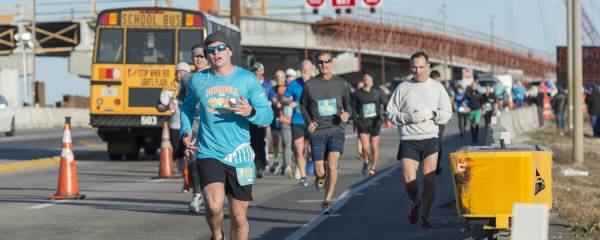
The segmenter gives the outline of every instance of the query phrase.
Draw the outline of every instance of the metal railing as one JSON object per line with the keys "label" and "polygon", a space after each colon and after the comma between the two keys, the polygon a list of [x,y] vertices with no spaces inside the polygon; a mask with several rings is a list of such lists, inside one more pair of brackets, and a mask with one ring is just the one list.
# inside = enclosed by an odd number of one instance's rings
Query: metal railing
{"label": "metal railing", "polygon": [[376,13],[370,13],[368,9],[357,8],[350,14],[346,14],[338,15],[337,19],[342,20],[354,20],[363,21],[375,24],[380,24],[384,26],[403,28],[424,32],[439,34],[448,37],[455,38],[460,40],[473,42],[490,46],[492,47],[526,55],[549,62],[555,62],[554,55],[549,53],[534,49],[515,42],[476,31],[460,27],[444,24],[438,21],[425,19],[423,18],[380,11]]}

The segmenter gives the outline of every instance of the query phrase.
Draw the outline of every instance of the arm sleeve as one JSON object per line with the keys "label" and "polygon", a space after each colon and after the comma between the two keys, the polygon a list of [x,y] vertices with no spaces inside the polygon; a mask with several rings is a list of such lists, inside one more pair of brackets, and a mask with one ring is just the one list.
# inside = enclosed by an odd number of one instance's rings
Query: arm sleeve
{"label": "arm sleeve", "polygon": [[300,106],[299,106],[304,119],[306,125],[310,124],[312,122],[312,118],[308,109],[310,99],[308,91],[308,88],[305,84],[302,95],[300,103]]}
{"label": "arm sleeve", "polygon": [[404,113],[400,111],[400,102],[402,95],[400,86],[398,86],[394,91],[387,105],[386,110],[388,118],[393,124],[398,125],[406,125],[411,123],[408,120],[408,114]]}
{"label": "arm sleeve", "polygon": [[348,84],[345,85],[345,90],[342,99],[342,105],[343,109],[351,115],[352,115],[354,111],[353,111],[351,103],[351,97],[350,88]]}
{"label": "arm sleeve", "polygon": [[357,120],[359,118],[358,113],[359,113],[358,100],[356,96],[357,95],[351,95],[351,105],[353,110],[353,114],[351,115],[353,120]]}
{"label": "arm sleeve", "polygon": [[450,99],[446,90],[442,87],[438,90],[440,95],[439,99],[438,108],[436,112],[435,110],[436,116],[434,119],[434,122],[439,125],[442,124],[446,124],[449,120],[451,117],[452,113],[452,109]]}
{"label": "arm sleeve", "polygon": [[291,98],[293,97],[293,93],[292,90],[294,87],[295,81],[294,81],[289,84],[284,92],[283,96],[286,98]]}
{"label": "arm sleeve", "polygon": [[196,112],[196,97],[195,91],[192,90],[194,86],[192,83],[191,78],[187,85],[187,93],[181,106],[180,123],[181,124],[180,129],[180,135],[181,139],[186,133],[192,134],[192,126]]}
{"label": "arm sleeve", "polygon": [[[248,119],[252,124],[260,126],[265,126],[271,123],[274,115],[272,110],[271,105],[262,87],[259,82],[253,74],[252,79],[248,79],[248,93],[247,97],[250,104],[256,112],[253,116],[248,118]],[[272,88],[270,91],[272,92]]]}

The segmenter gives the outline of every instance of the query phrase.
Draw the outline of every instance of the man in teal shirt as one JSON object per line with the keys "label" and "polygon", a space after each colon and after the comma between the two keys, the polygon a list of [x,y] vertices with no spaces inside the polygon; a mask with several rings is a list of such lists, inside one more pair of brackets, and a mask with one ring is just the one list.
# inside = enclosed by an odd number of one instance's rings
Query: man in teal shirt
{"label": "man in teal shirt", "polygon": [[[233,239],[247,239],[249,228],[246,216],[249,204],[252,199],[252,186],[255,177],[254,154],[250,145],[249,123],[264,126],[271,123],[273,116],[269,101],[254,74],[242,68],[232,65],[231,58],[233,54],[231,41],[223,32],[214,32],[207,37],[204,44],[205,55],[211,64],[211,68],[194,74],[188,85],[187,92],[181,111],[181,134],[188,154],[195,151],[200,179],[200,183],[205,200],[206,218],[212,233],[212,239],[218,240],[224,238],[221,226],[224,218],[223,207],[225,195],[228,196],[232,224],[230,233]],[[192,139],[192,122],[196,112],[196,104],[199,112],[200,120],[198,132],[198,139]]]}

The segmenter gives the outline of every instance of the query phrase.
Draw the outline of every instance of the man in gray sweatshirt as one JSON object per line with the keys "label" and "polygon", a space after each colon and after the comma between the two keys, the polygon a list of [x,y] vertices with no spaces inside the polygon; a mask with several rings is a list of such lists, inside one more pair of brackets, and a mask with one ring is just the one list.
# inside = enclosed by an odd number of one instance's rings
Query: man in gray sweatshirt
{"label": "man in gray sweatshirt", "polygon": [[[389,101],[387,107],[388,118],[397,126],[400,137],[400,142],[397,157],[402,163],[406,191],[412,203],[409,210],[408,220],[411,224],[415,224],[419,219],[419,210],[421,210],[421,228],[428,229],[432,227],[428,217],[435,193],[434,182],[434,175],[438,158],[439,143],[438,139],[439,125],[447,123],[452,113],[451,104],[447,93],[442,84],[428,77],[430,66],[427,55],[423,52],[417,52],[411,56],[411,69],[414,75],[413,79],[402,83],[396,88]],[[420,201],[417,195],[419,188],[417,181],[417,171],[421,162],[423,166],[423,189]]]}
{"label": "man in gray sweatshirt", "polygon": [[[337,165],[344,148],[344,143],[345,137],[343,124],[349,120],[350,113],[350,88],[346,81],[342,78],[332,74],[333,61],[333,55],[325,51],[317,53],[317,66],[319,70],[319,75],[315,76],[305,83],[300,105],[302,113],[310,135],[310,142],[312,149],[312,157],[314,162],[316,173],[315,185],[319,191],[323,191],[326,187],[326,192],[324,200],[322,204],[322,213],[327,214],[331,213],[332,201],[338,175],[337,170]],[[327,168],[328,175],[325,177],[325,166]],[[327,165],[324,164],[327,159]]]}

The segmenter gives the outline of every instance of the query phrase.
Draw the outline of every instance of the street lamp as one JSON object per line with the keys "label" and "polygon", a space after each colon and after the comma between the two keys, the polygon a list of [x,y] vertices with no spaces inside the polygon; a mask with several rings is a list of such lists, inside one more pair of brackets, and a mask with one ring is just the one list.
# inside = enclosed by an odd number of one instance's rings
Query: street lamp
{"label": "street lamp", "polygon": [[[26,49],[27,47],[32,48],[33,48],[32,34],[29,32],[21,32],[16,34],[14,38],[17,42],[17,46],[20,47],[22,54],[23,76],[23,85],[24,83],[23,93],[24,105],[27,101],[27,99],[30,99],[29,93],[30,93],[29,89],[29,84],[27,78],[28,73],[27,72],[27,58]],[[33,104],[33,99],[31,103]]]}

